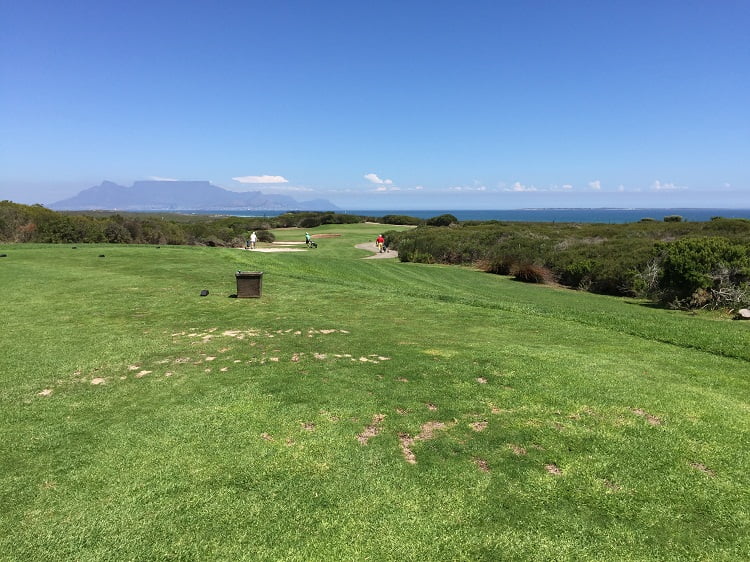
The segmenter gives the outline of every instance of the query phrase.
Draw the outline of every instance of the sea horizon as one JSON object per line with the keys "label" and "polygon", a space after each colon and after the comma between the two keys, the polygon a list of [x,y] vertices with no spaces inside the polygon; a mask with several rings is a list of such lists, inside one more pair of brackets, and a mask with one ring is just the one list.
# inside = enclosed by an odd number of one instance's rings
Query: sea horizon
{"label": "sea horizon", "polygon": [[[455,210],[447,209],[407,209],[403,210],[381,209],[353,209],[330,211],[336,213],[378,218],[390,215],[400,215],[423,219],[427,219],[445,214],[451,214],[461,221],[551,222],[596,223],[624,223],[637,222],[650,219],[660,221],[669,216],[681,216],[683,221],[704,222],[716,217],[750,219],[750,209],[734,208],[685,208],[681,207],[661,208],[634,207],[630,208],[602,207],[592,208],[536,208]],[[161,212],[249,217],[275,217],[290,211],[233,210],[190,210],[156,211]]]}

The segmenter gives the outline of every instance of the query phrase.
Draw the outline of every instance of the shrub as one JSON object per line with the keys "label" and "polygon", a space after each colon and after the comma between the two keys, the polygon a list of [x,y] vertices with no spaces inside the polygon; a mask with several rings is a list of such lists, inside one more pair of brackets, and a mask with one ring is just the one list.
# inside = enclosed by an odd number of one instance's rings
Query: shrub
{"label": "shrub", "polygon": [[686,238],[657,246],[662,251],[662,275],[659,283],[665,292],[663,298],[680,300],[688,298],[701,289],[706,290],[735,285],[745,282],[750,275],[750,258],[744,246],[732,243],[723,237],[708,237],[704,238]]}
{"label": "shrub", "polygon": [[132,237],[130,231],[118,222],[111,221],[106,224],[104,232],[107,242],[112,243],[128,243],[132,242]]}
{"label": "shrub", "polygon": [[296,225],[300,228],[314,228],[323,225],[322,218],[319,216],[309,216],[301,219]]}
{"label": "shrub", "polygon": [[679,215],[668,215],[670,216],[665,216],[663,219],[664,222],[681,222],[683,221],[683,217]]}
{"label": "shrub", "polygon": [[430,218],[426,220],[426,224],[430,226],[436,226],[440,227],[449,226],[452,224],[455,224],[459,222],[457,218],[451,214],[444,214],[434,217]]}
{"label": "shrub", "polygon": [[275,241],[275,237],[273,233],[267,230],[260,230],[255,232],[259,242],[260,241],[263,242],[271,243]]}
{"label": "shrub", "polygon": [[554,274],[547,268],[543,266],[531,263],[522,263],[520,264],[515,264],[510,267],[510,274],[517,280],[530,283],[545,284],[555,283]]}
{"label": "shrub", "polygon": [[403,225],[418,225],[423,224],[423,220],[418,218],[404,215],[386,215],[376,219],[376,221],[384,224]]}

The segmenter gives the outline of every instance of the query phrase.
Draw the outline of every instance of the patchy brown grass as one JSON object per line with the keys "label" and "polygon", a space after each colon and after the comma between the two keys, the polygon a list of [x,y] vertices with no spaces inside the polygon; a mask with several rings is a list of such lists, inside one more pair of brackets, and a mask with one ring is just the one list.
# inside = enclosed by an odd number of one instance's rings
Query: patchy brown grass
{"label": "patchy brown grass", "polygon": [[484,430],[488,427],[488,422],[484,421],[479,421],[470,424],[471,429],[476,432],[480,432]]}
{"label": "patchy brown grass", "polygon": [[715,477],[716,475],[715,471],[705,466],[704,464],[700,463],[690,463],[690,466],[695,469],[711,477]]}
{"label": "patchy brown grass", "polygon": [[563,474],[563,471],[556,464],[552,463],[548,464],[546,464],[544,468],[550,475],[559,476]]}
{"label": "patchy brown grass", "polygon": [[473,460],[474,464],[478,467],[480,471],[485,472],[490,472],[490,468],[488,463],[486,460],[479,458],[474,458]]}
{"label": "patchy brown grass", "polygon": [[642,417],[645,417],[647,421],[650,425],[657,426],[662,424],[662,420],[660,418],[649,413],[640,408],[631,409],[632,412]]}
{"label": "patchy brown grass", "polygon": [[371,424],[366,427],[363,432],[357,435],[357,439],[361,445],[367,445],[369,439],[374,437],[378,435],[380,430],[379,426],[385,418],[385,414],[377,414],[373,416]]}
{"label": "patchy brown grass", "polygon": [[413,437],[405,433],[400,433],[398,437],[403,456],[408,463],[413,464],[417,463],[416,457],[411,448],[416,441],[425,441],[433,439],[437,430],[445,430],[449,426],[443,422],[437,421],[431,421],[423,424],[419,434]]}
{"label": "patchy brown grass", "polygon": [[518,456],[526,455],[527,451],[524,447],[514,444],[510,443],[512,444],[508,444],[509,447],[514,454]]}

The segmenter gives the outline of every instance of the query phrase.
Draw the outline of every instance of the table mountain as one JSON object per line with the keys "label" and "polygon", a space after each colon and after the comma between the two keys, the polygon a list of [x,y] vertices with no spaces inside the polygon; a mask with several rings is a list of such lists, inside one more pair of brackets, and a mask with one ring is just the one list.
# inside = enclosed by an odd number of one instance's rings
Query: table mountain
{"label": "table mountain", "polygon": [[184,210],[260,210],[275,211],[298,210],[337,210],[336,206],[326,200],[298,201],[289,196],[273,194],[264,194],[260,191],[242,192],[234,192],[214,185],[207,181],[137,181],[130,187],[122,186],[109,181],[104,181],[99,185],[83,190],[75,196],[49,205],[52,210],[121,210],[126,211],[144,210],[161,210],[165,211]]}

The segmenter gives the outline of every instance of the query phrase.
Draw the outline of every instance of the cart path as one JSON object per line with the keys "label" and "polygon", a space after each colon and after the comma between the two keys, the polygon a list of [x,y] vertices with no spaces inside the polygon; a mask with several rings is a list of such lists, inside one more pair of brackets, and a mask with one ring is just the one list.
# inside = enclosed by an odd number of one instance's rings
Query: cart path
{"label": "cart path", "polygon": [[389,251],[381,253],[378,250],[377,245],[373,242],[368,242],[355,245],[356,248],[366,250],[373,252],[373,255],[361,259],[375,259],[394,258],[398,258],[398,252],[394,250]]}

